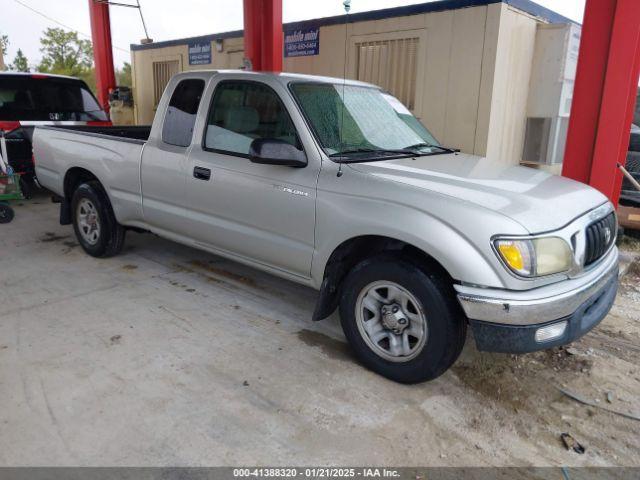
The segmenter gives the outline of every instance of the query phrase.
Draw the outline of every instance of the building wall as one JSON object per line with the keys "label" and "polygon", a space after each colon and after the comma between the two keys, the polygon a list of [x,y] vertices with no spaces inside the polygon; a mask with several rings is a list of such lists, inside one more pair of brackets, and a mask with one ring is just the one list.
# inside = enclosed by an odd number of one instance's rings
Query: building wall
{"label": "building wall", "polygon": [[[316,56],[284,58],[284,71],[342,77],[345,71],[345,53],[348,57],[346,67],[347,77],[357,77],[357,43],[402,38],[418,38],[416,91],[413,111],[443,144],[459,148],[464,152],[485,155],[488,151],[511,163],[519,163],[522,148],[530,68],[537,20],[499,2],[491,5],[339,25],[320,27],[320,51]],[[154,61],[179,60],[181,70],[200,69],[204,66],[188,66],[187,45],[132,51],[134,91],[138,123],[145,124],[153,121],[153,80],[152,65]],[[212,41],[212,64],[204,68],[239,68],[243,63],[243,38],[223,39],[223,53],[218,53]]]}
{"label": "building wall", "polygon": [[242,67],[244,53],[243,38],[224,39],[224,50],[221,54],[215,51],[215,42],[212,42],[212,64],[204,66],[200,65],[189,65],[187,44],[154,49],[132,51],[132,81],[133,85],[136,123],[141,124],[152,124],[155,112],[153,85],[153,63],[177,60],[180,66],[180,71],[199,70],[204,68],[219,69],[233,69]]}
{"label": "building wall", "polygon": [[495,160],[507,163],[518,163],[521,159],[525,133],[529,88],[536,36],[537,21],[529,16],[504,4],[499,4],[500,11],[495,60],[488,115],[486,155]]}

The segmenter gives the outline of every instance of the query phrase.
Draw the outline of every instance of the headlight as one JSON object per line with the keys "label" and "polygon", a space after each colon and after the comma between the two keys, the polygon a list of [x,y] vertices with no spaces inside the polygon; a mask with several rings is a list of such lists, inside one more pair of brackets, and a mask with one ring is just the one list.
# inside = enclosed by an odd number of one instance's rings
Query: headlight
{"label": "headlight", "polygon": [[545,237],[534,239],[499,239],[495,241],[495,247],[502,261],[513,271],[519,275],[529,277],[543,276],[566,271],[572,267],[572,252],[566,241],[557,237]]}

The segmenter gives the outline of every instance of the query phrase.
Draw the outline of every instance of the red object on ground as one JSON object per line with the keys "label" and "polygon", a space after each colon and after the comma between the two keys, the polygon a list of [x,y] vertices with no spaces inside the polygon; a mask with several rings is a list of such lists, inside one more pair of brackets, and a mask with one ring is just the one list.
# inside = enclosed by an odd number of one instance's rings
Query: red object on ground
{"label": "red object on ground", "polygon": [[94,0],[89,0],[89,6],[95,66],[97,95],[101,106],[108,114],[109,108],[108,94],[109,90],[116,87],[115,73],[114,69],[110,23],[109,6],[107,3],[99,3]]}
{"label": "red object on ground", "polygon": [[636,0],[587,0],[580,49],[563,169],[563,175],[591,185],[601,191],[617,206],[623,177],[617,167],[618,162],[624,164],[630,136],[630,128],[640,73],[640,3]]}
{"label": "red object on ground", "polygon": [[244,25],[245,57],[250,60],[252,71],[264,71],[281,72],[283,61],[283,39],[282,16],[282,0],[244,0]]}

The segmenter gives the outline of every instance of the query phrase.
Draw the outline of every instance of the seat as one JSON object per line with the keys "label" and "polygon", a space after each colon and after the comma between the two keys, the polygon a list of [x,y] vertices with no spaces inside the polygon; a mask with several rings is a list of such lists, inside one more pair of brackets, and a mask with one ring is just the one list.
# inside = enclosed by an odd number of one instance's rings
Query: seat
{"label": "seat", "polygon": [[250,134],[256,131],[259,125],[259,116],[257,111],[255,108],[247,106],[232,106],[227,109],[224,118],[224,128],[240,134]]}

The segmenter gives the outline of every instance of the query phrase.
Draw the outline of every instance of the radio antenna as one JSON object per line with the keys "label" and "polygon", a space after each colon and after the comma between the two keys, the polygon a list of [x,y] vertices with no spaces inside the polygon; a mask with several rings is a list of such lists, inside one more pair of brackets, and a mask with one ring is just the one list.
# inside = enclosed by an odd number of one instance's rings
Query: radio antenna
{"label": "radio antenna", "polygon": [[[342,97],[341,115],[340,124],[340,142],[341,156],[344,149],[344,120],[345,100],[346,80],[349,48],[348,47],[348,34],[349,14],[351,6],[351,0],[344,0],[343,5],[345,12],[345,46],[344,57],[343,74]],[[342,177],[342,162],[340,162],[337,176]]]}

